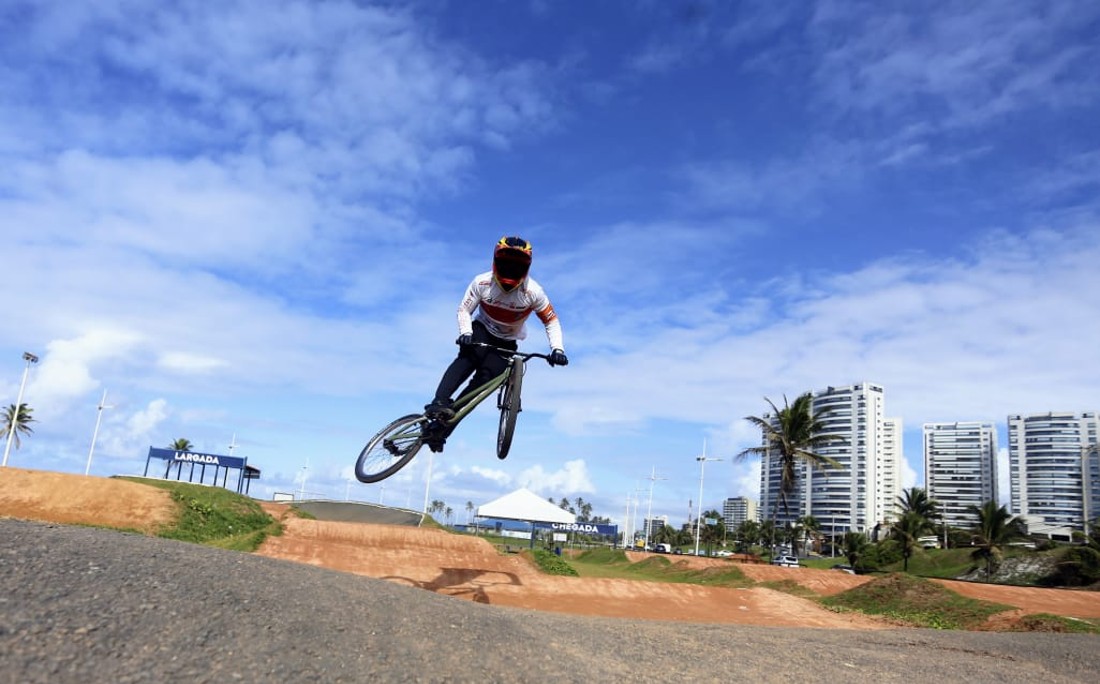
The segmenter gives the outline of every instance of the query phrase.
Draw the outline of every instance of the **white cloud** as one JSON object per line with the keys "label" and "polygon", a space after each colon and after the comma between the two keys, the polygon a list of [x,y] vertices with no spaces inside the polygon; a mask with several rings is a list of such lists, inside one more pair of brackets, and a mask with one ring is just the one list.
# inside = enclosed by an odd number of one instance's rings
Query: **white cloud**
{"label": "white cloud", "polygon": [[535,492],[543,495],[558,494],[582,494],[594,492],[595,488],[590,479],[585,462],[578,459],[565,462],[558,471],[546,472],[540,464],[523,470],[515,479],[516,485],[530,489]]}
{"label": "white cloud", "polygon": [[170,352],[162,355],[158,361],[159,365],[166,370],[187,373],[209,373],[226,366],[227,362],[223,360],[206,356],[176,352]]}
{"label": "white cloud", "polygon": [[171,413],[166,399],[154,399],[142,408],[127,414],[125,405],[112,405],[112,398],[108,396],[108,405],[101,420],[102,429],[97,440],[96,452],[102,456],[125,459],[132,459],[145,454],[150,446],[166,446],[170,440],[164,440],[160,430]]}
{"label": "white cloud", "polygon": [[[1099,10],[1087,2],[1041,7],[1027,3],[1007,3],[992,1],[938,7],[932,12],[917,7],[883,12],[868,12],[865,7],[835,3],[820,5],[809,35],[821,49],[816,76],[824,100],[842,114],[855,110],[899,112],[916,109],[948,126],[973,126],[1042,101],[1044,106],[1064,106],[1082,102],[1082,91],[1095,86],[1083,84],[1074,74],[1096,60],[1096,46],[1065,45],[1066,31],[1087,23]],[[922,106],[930,97],[935,103],[930,107]]]}
{"label": "white cloud", "polygon": [[[992,233],[969,257],[943,261],[915,257],[874,262],[850,274],[827,276],[794,286],[786,300],[772,301],[772,316],[748,330],[718,323],[686,330],[654,324],[652,336],[636,337],[630,354],[591,348],[564,372],[549,374],[529,390],[540,394],[538,403],[555,405],[559,421],[575,431],[598,428],[613,407],[616,416],[714,422],[764,411],[763,398],[867,380],[886,385],[888,411],[912,426],[930,420],[1000,420],[1011,411],[1044,410],[1057,406],[1087,406],[1100,379],[1091,348],[1080,340],[1100,338],[1100,301],[1085,294],[1100,290],[1100,274],[1094,266],[1100,255],[1094,240],[1094,222],[1056,232],[1039,230],[1021,238]],[[633,314],[605,310],[599,334],[587,329],[576,331],[577,336],[603,335],[605,330],[639,328],[621,323]],[[721,320],[721,310],[731,303],[719,300],[707,313],[708,320]],[[1058,321],[1074,328],[1068,336]]]}

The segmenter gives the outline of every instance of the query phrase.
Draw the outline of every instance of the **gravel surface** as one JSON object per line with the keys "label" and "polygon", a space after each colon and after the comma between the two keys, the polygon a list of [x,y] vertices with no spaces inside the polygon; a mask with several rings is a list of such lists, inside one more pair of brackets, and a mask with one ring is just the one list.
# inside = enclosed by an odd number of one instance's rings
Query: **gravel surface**
{"label": "gravel surface", "polygon": [[2,519],[0,533],[0,682],[533,682],[652,681],[915,682],[1094,681],[1100,666],[1100,638],[1080,635],[967,633],[908,630],[870,632],[704,625],[576,617],[481,605],[383,581],[262,557],[112,531]]}

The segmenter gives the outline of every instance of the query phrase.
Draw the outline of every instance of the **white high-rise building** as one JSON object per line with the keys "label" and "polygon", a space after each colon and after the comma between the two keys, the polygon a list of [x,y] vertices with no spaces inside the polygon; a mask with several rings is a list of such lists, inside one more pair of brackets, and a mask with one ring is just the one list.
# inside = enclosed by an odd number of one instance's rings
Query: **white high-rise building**
{"label": "white high-rise building", "polygon": [[973,528],[979,519],[968,507],[973,506],[979,507],[989,500],[997,501],[997,436],[994,424],[979,422],[955,422],[951,423],[927,423],[923,425],[923,446],[925,469],[925,481],[929,498],[938,502],[946,524],[950,527]]}
{"label": "white high-rise building", "polygon": [[1100,511],[1100,458],[1096,454],[1100,423],[1096,412],[1053,412],[1033,415],[1012,415],[1008,416],[1010,504],[1014,514],[1042,520],[1045,524],[1071,530],[1083,530],[1085,518],[1095,519]]}
{"label": "white high-rise building", "polygon": [[726,529],[731,531],[736,530],[744,521],[759,521],[758,510],[756,501],[745,497],[734,497],[725,499],[723,506],[723,518]]}
{"label": "white high-rise building", "polygon": [[880,464],[876,497],[876,519],[880,521],[891,522],[897,518],[897,498],[902,492],[902,463],[904,458],[902,437],[903,433],[902,418],[885,418],[883,424],[883,454]]}
{"label": "white high-rise building", "polygon": [[[834,441],[814,451],[839,463],[839,468],[809,468],[801,464],[797,467],[798,486],[788,499],[789,514],[785,514],[780,502],[777,521],[782,525],[808,515],[814,516],[825,534],[829,535],[852,531],[872,533],[879,524],[888,524],[895,515],[895,503],[901,491],[901,419],[886,419],[884,390],[881,385],[866,382],[843,387],[831,387],[813,392],[813,412],[828,411],[823,417],[824,434],[835,436]],[[774,457],[762,458],[761,479],[761,517],[770,520],[780,495],[780,468]]]}

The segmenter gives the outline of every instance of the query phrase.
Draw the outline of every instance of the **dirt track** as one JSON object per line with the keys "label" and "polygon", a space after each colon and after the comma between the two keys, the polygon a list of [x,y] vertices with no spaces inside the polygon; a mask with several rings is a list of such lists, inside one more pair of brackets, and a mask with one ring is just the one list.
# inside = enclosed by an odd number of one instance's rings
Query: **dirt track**
{"label": "dirt track", "polygon": [[[696,622],[882,630],[891,626],[867,617],[831,613],[811,601],[766,588],[736,589],[613,579],[546,577],[515,555],[500,554],[484,540],[435,530],[399,526],[307,520],[287,516],[287,505],[263,504],[268,511],[284,519],[286,532],[265,542],[259,554],[387,580],[482,603],[575,614]],[[57,473],[11,469],[0,471],[0,515],[53,522],[91,524],[148,530],[171,517],[173,508],[166,492],[130,482]],[[1100,593],[943,582],[962,594],[1017,607],[1020,613],[1044,612],[1084,618],[1100,618]],[[744,564],[739,566],[748,577],[759,582],[790,579],[819,595],[831,595],[869,580],[834,571]],[[728,560],[685,557],[675,559],[692,567],[728,566]]]}

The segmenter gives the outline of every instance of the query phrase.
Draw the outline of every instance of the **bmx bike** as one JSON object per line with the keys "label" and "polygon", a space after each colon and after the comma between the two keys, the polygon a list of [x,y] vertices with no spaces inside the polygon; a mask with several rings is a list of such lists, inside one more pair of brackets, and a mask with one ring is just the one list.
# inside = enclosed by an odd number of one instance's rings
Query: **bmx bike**
{"label": "bmx bike", "polygon": [[509,362],[504,371],[484,384],[460,396],[452,405],[454,416],[445,420],[428,416],[423,413],[406,415],[391,422],[370,439],[359,455],[355,467],[356,478],[362,483],[375,483],[390,477],[410,462],[425,443],[435,451],[442,451],[444,440],[462,419],[493,393],[497,392],[497,407],[500,412],[496,452],[498,459],[506,458],[511,446],[518,414],[521,410],[520,400],[522,381],[527,361],[533,358],[551,359],[547,354],[519,352],[481,343],[472,343],[501,353]]}

